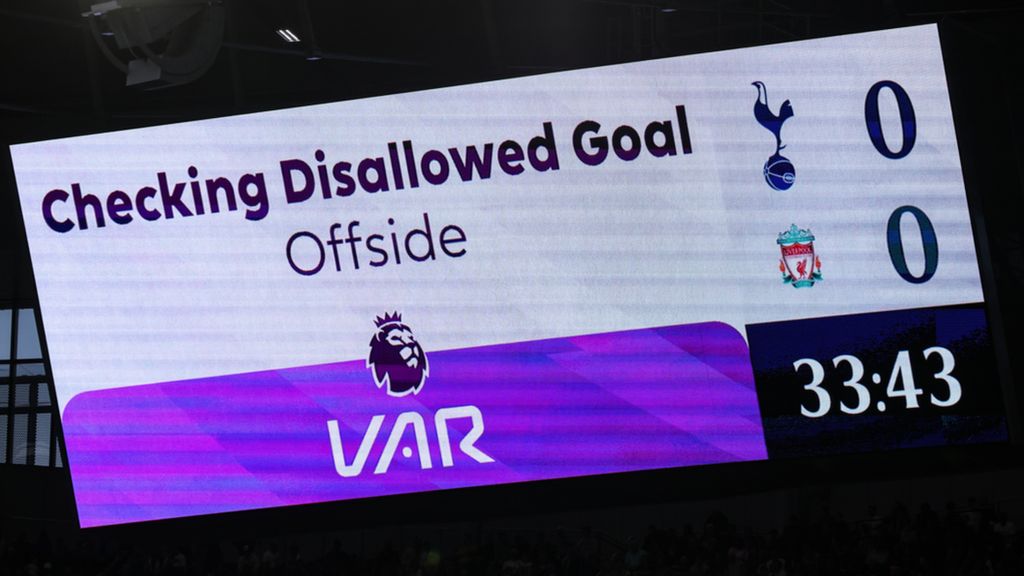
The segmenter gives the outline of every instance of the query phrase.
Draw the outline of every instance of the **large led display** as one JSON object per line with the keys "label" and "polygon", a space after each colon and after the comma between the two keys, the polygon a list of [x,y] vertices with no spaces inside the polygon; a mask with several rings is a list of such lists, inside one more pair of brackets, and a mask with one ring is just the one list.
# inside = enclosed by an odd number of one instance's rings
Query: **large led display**
{"label": "large led display", "polygon": [[995,441],[1006,435],[937,30],[925,26],[584,70],[14,146],[12,153],[81,524],[91,526],[268,507],[585,475],[808,455]]}

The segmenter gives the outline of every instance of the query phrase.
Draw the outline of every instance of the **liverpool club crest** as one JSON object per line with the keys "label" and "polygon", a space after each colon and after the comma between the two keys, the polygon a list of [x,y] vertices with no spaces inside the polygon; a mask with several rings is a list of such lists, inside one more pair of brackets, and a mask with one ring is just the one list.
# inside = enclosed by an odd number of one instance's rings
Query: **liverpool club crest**
{"label": "liverpool club crest", "polygon": [[793,223],[789,230],[779,234],[777,242],[781,250],[781,258],[779,266],[784,284],[790,284],[796,288],[811,287],[817,282],[822,280],[820,259],[815,253],[813,242],[815,238],[809,229],[800,229]]}

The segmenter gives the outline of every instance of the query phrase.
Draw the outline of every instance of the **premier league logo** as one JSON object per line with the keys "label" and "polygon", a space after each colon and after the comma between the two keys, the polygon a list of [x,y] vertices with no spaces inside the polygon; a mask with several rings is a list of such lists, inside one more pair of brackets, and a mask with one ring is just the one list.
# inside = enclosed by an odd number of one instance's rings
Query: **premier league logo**
{"label": "premier league logo", "polygon": [[370,342],[370,352],[366,366],[372,370],[374,380],[378,388],[386,386],[388,395],[399,397],[411,394],[418,394],[429,374],[427,358],[414,336],[411,329],[403,323],[400,313],[395,312],[390,314],[386,313],[383,317],[378,316],[375,321],[377,330]]}
{"label": "premier league logo", "polygon": [[795,169],[792,163],[779,153],[785,147],[781,141],[781,129],[786,120],[795,115],[789,100],[784,101],[780,107],[778,114],[773,113],[768,106],[766,86],[761,82],[757,80],[751,84],[758,89],[758,96],[754,106],[754,113],[755,119],[776,137],[776,152],[764,163],[764,176],[766,181],[773,189],[781,191],[787,190],[795,183]]}
{"label": "premier league logo", "polygon": [[[327,420],[327,428],[335,470],[343,479],[361,476],[372,452],[379,454],[372,474],[381,475],[388,473],[397,454],[407,460],[415,458],[421,471],[435,468],[433,456],[439,454],[442,468],[466,464],[455,459],[456,450],[479,464],[493,463],[494,459],[474,445],[484,433],[483,413],[474,404],[441,408],[423,413],[423,405],[396,415],[378,414],[371,418],[356,449],[347,456],[343,443],[342,432],[348,437],[352,421],[343,427],[337,419]],[[427,359],[409,327],[403,323],[400,313],[394,312],[375,319],[377,331],[370,343],[370,353],[367,364],[378,387],[386,387],[389,395],[398,397],[419,393],[428,374]],[[469,420],[469,431],[464,433],[465,423],[453,437],[449,427],[452,420]],[[392,427],[382,448],[378,448],[377,440],[386,419]],[[436,439],[434,446],[427,432],[427,422],[433,422]],[[410,429],[415,439],[415,448],[406,444]]]}
{"label": "premier league logo", "polygon": [[794,223],[788,231],[779,234],[777,242],[781,250],[781,258],[779,268],[782,273],[783,283],[790,284],[796,288],[811,287],[817,282],[822,280],[820,259],[815,253],[813,242],[815,238],[809,229],[799,229]]}

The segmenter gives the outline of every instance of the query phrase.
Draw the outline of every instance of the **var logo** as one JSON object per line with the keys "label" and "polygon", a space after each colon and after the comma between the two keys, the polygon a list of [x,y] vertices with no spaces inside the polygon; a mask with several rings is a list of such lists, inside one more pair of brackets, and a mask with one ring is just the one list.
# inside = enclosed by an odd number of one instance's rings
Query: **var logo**
{"label": "var logo", "polygon": [[[449,435],[448,421],[468,417],[473,425],[458,445],[460,451],[479,463],[490,463],[495,461],[475,446],[476,441],[482,436],[484,429],[482,413],[475,405],[439,409],[433,417],[442,467],[453,467],[454,461]],[[397,418],[374,470],[374,475],[387,473],[406,428],[412,426],[415,435],[420,469],[429,469],[433,467],[430,446],[423,417],[418,412],[402,412]],[[343,477],[352,477],[360,475],[385,419],[385,415],[374,415],[351,462],[347,462],[337,419],[328,421],[328,427],[336,472]],[[412,449],[404,446],[402,453],[407,459],[412,456]]]}
{"label": "var logo", "polygon": [[[385,388],[389,396],[402,396],[419,393],[428,374],[426,356],[413,336],[410,328],[402,322],[401,315],[396,312],[376,319],[377,331],[370,344],[371,351],[367,363],[377,388]],[[442,467],[453,467],[455,462],[450,440],[449,421],[469,419],[471,428],[458,444],[458,450],[481,465],[495,461],[474,445],[484,433],[483,415],[475,405],[438,409],[432,418]],[[420,469],[433,469],[430,440],[424,416],[417,412],[407,410],[396,417],[374,470],[374,474],[384,474],[388,471],[407,428],[412,427]],[[346,455],[338,420],[329,420],[327,424],[336,472],[343,477],[355,477],[361,475],[387,417],[382,414],[372,417],[350,462]],[[400,452],[405,459],[413,457],[413,449],[406,445]]]}

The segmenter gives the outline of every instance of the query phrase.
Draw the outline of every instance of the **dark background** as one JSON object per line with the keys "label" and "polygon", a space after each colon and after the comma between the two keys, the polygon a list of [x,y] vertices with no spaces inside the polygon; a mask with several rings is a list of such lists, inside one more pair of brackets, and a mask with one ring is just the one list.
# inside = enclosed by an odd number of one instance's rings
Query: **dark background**
{"label": "dark background", "polygon": [[[339,2],[332,0],[228,0],[225,40],[211,68],[194,83],[157,89],[125,86],[125,76],[102,55],[76,0],[5,0],[0,9],[0,145],[10,144],[580,68],[926,23],[939,23],[959,142],[980,251],[990,325],[1012,433],[1018,442],[1021,407],[1021,299],[1024,277],[1021,235],[1024,140],[1024,50],[1020,41],[1024,7],[1020,2],[980,0],[943,1],[711,0],[640,2],[609,0],[450,0]],[[941,485],[944,478],[964,478],[956,484],[981,493],[1022,470],[1019,443],[732,465],[550,482],[244,513],[94,531],[129,538],[196,530],[260,533],[416,522],[466,521],[557,512],[576,513],[677,502],[697,502],[784,490],[793,510],[826,497],[859,485]],[[66,527],[76,526],[70,486],[65,469],[0,465],[0,509],[6,521],[46,523]],[[9,306],[37,306],[9,154],[0,152],[0,303]],[[273,31],[284,26],[294,30],[305,42],[287,45]],[[749,509],[750,514],[776,513],[766,505]]]}

